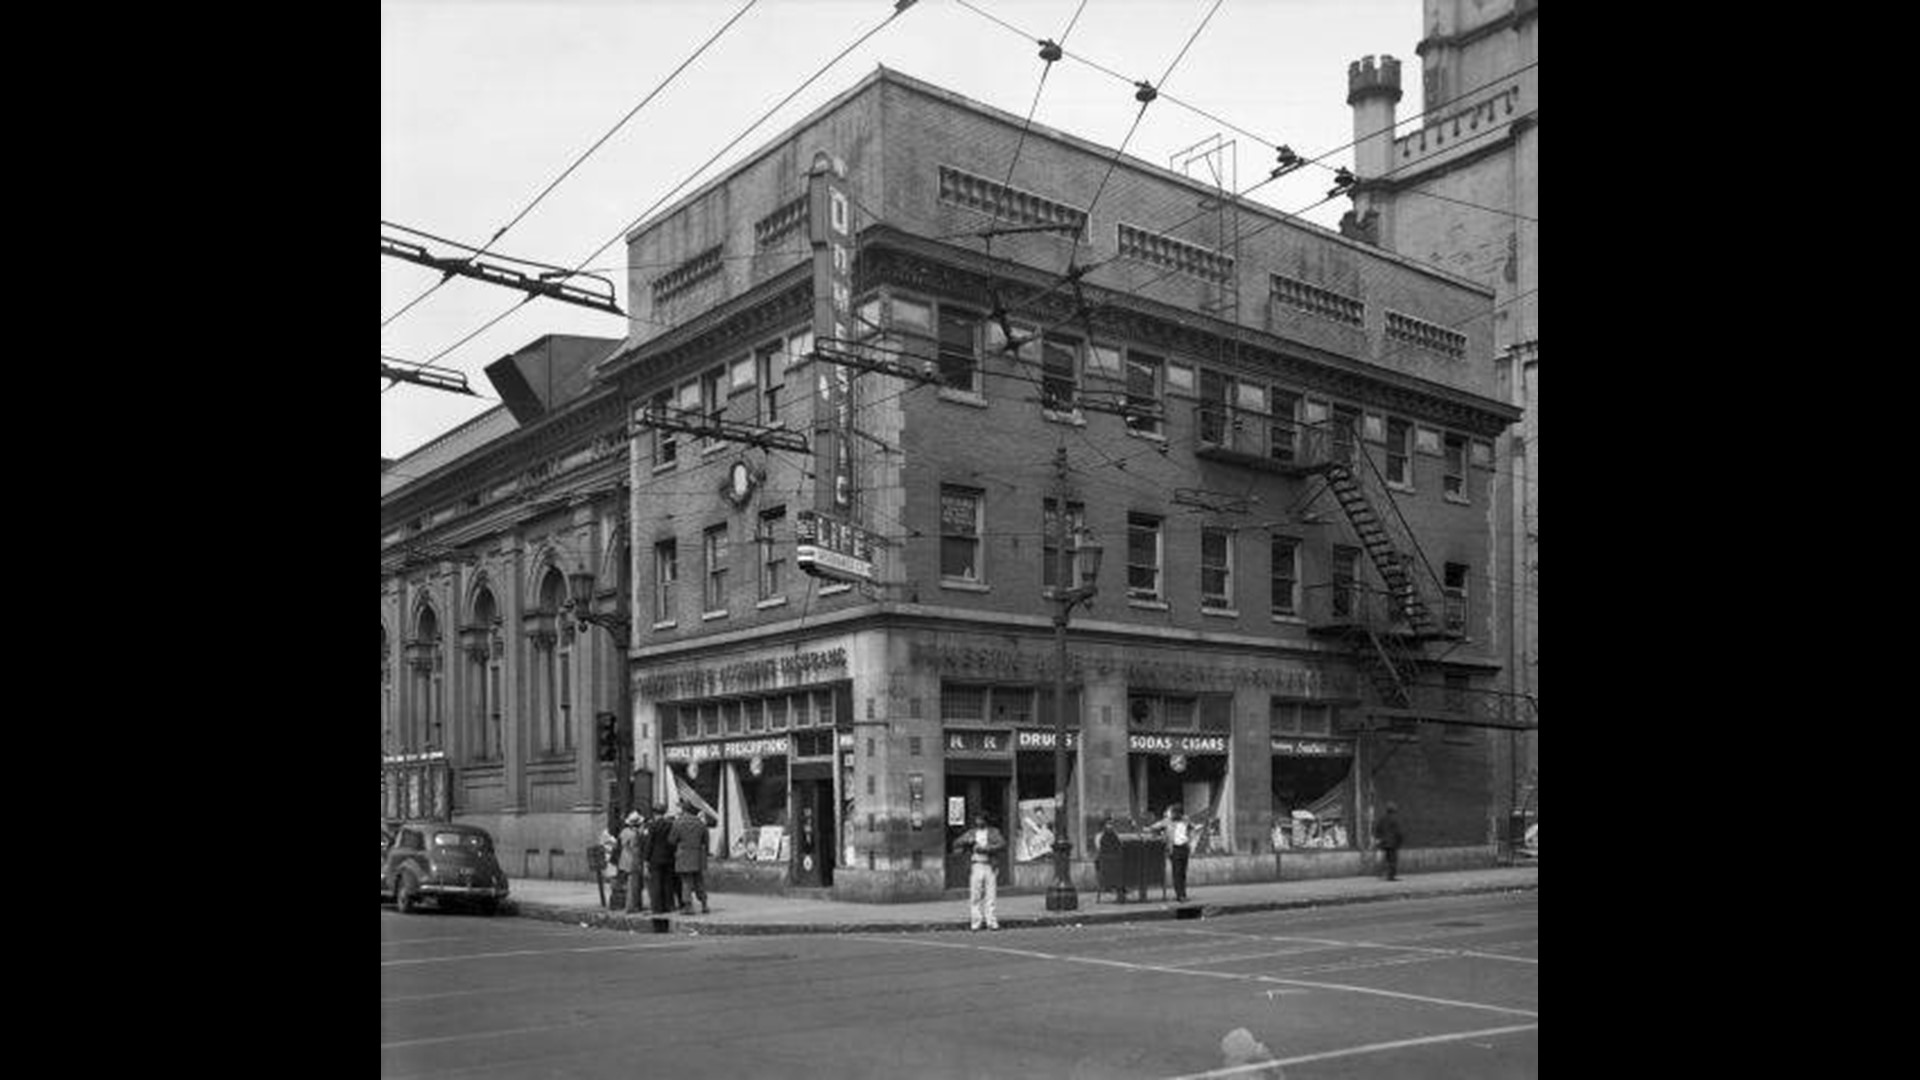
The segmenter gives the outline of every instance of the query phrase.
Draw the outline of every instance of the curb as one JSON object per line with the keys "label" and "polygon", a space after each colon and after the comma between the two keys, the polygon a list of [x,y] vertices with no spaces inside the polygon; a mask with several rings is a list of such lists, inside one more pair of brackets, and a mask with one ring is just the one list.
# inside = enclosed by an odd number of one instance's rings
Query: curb
{"label": "curb", "polygon": [[[1203,903],[1057,914],[1003,917],[1000,922],[1002,930],[1172,920],[1183,918],[1182,911],[1195,911],[1188,919],[1257,912],[1344,906],[1377,902],[1537,891],[1538,883],[1472,885],[1446,888],[1407,889],[1341,896],[1245,901],[1216,904]],[[693,936],[967,932],[963,908],[953,918],[934,920],[833,923],[742,923],[706,922],[702,916],[665,915],[669,933]],[[637,933],[654,930],[654,916],[535,903],[520,903],[510,899],[501,905],[501,915]]]}

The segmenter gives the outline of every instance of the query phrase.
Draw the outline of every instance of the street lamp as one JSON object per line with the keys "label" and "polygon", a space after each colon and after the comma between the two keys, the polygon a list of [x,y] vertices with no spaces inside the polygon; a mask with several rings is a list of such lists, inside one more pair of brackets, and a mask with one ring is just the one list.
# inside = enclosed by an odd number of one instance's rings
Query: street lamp
{"label": "street lamp", "polygon": [[[1082,541],[1067,549],[1064,535],[1059,548],[1060,563],[1056,580],[1063,583],[1050,591],[1055,607],[1054,619],[1056,656],[1054,701],[1056,726],[1055,767],[1054,880],[1046,894],[1045,909],[1049,911],[1069,911],[1078,909],[1077,895],[1070,876],[1070,855],[1066,803],[1067,773],[1066,631],[1073,607],[1091,600],[1097,590],[1097,580],[1104,549],[1096,543]],[[1071,588],[1064,587],[1077,558],[1084,570],[1083,583]],[[1062,532],[1066,530],[1066,514],[1060,514]]]}
{"label": "street lamp", "polygon": [[[630,643],[630,621],[620,600],[616,599],[615,610],[601,615],[592,609],[597,576],[589,570],[579,569],[567,575],[569,597],[563,606],[567,614],[576,624],[600,626],[608,631],[623,651]],[[615,752],[613,760],[621,809],[631,809],[634,804],[634,786],[629,745],[616,734],[614,738]],[[624,703],[619,713],[608,715],[619,716],[626,714]],[[616,720],[613,726],[615,733],[619,731],[620,721]]]}

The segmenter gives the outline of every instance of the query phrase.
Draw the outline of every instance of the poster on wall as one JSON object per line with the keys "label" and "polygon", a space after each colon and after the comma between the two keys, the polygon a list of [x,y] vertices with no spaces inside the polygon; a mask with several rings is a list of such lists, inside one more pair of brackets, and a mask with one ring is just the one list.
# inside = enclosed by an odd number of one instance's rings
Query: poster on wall
{"label": "poster on wall", "polygon": [[1015,857],[1017,862],[1032,862],[1049,856],[1054,841],[1053,822],[1055,810],[1055,799],[1048,798],[1018,801],[1019,826]]}
{"label": "poster on wall", "polygon": [[966,817],[966,802],[964,796],[949,796],[947,800],[947,825],[952,826],[963,827],[967,824]]}

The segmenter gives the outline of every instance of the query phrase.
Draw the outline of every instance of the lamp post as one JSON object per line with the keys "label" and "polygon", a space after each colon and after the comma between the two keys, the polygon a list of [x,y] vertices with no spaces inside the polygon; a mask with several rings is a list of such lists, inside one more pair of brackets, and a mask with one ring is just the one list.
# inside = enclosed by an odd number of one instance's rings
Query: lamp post
{"label": "lamp post", "polygon": [[[1097,590],[1097,579],[1103,553],[1101,545],[1082,541],[1070,550],[1066,544],[1066,507],[1063,499],[1059,506],[1060,537],[1057,585],[1052,591],[1055,608],[1055,682],[1054,697],[1056,729],[1055,766],[1054,880],[1046,894],[1045,909],[1049,911],[1069,911],[1078,909],[1077,895],[1070,876],[1070,850],[1066,804],[1067,774],[1066,629],[1074,606],[1091,600]],[[1084,584],[1069,588],[1066,584],[1076,557],[1083,558]]]}

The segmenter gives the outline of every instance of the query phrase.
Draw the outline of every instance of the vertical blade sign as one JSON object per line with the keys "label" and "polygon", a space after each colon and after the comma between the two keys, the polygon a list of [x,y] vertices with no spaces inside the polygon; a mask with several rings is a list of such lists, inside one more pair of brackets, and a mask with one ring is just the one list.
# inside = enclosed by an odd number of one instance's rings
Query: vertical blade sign
{"label": "vertical blade sign", "polygon": [[[809,232],[814,254],[814,337],[817,346],[850,339],[852,323],[852,243],[851,210],[843,162],[822,150],[815,155],[809,174]],[[852,416],[850,373],[845,367],[818,362],[815,366],[817,386],[814,429],[816,438],[816,509],[848,516],[852,510],[854,478],[850,432]]]}

